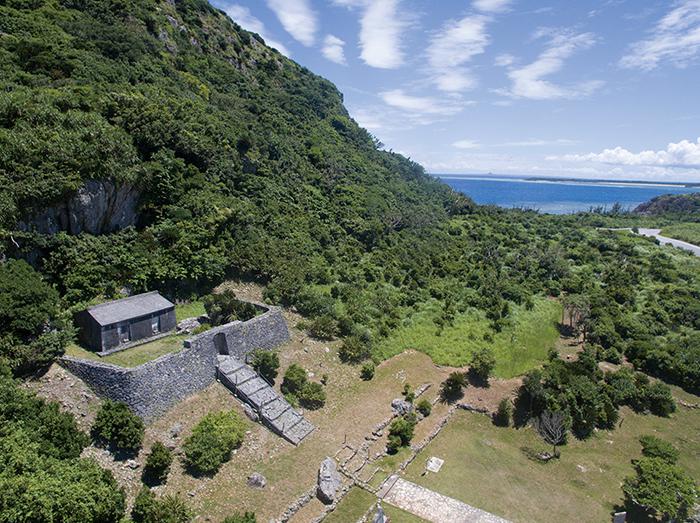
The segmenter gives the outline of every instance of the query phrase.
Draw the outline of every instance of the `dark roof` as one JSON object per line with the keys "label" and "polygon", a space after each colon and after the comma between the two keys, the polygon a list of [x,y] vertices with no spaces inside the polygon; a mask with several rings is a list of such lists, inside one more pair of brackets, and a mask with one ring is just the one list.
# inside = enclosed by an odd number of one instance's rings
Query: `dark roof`
{"label": "dark roof", "polygon": [[157,291],[145,293],[96,305],[88,308],[87,313],[93,317],[100,325],[104,326],[131,319],[148,315],[174,307],[172,303],[160,295]]}

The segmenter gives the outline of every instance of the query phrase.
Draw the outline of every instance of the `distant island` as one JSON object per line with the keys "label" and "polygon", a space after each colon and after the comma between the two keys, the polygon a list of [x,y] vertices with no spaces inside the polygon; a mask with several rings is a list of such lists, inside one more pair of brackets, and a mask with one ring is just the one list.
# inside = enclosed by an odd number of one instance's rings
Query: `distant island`
{"label": "distant island", "polygon": [[563,183],[578,183],[597,184],[602,185],[606,184],[627,185],[661,186],[672,187],[700,188],[700,182],[665,181],[641,180],[592,179],[588,178],[530,176],[497,174],[492,173],[484,174],[449,174],[441,173],[433,175],[439,178],[451,177],[458,178],[469,178],[473,179],[484,178],[495,180],[500,179],[507,179],[511,181],[536,182]]}

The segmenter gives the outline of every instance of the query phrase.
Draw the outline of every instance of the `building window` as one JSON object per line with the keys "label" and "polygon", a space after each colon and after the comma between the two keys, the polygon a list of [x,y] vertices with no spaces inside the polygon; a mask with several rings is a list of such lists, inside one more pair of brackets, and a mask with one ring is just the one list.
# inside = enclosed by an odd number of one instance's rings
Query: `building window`
{"label": "building window", "polygon": [[156,317],[151,318],[151,322],[152,334],[158,334],[160,331],[160,319],[157,315]]}

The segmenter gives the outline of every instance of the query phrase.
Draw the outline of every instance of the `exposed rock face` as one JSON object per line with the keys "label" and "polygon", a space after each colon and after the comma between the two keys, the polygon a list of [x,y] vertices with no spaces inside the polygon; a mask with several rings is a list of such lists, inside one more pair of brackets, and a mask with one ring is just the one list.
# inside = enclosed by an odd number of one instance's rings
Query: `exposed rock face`
{"label": "exposed rock face", "polygon": [[393,402],[391,404],[393,410],[395,410],[398,414],[402,416],[409,413],[413,411],[413,404],[403,399],[398,398],[391,401]]}
{"label": "exposed rock face", "polygon": [[183,332],[189,334],[199,327],[204,323],[208,322],[208,318],[205,314],[204,316],[188,318],[184,319],[177,324],[177,332]]}
{"label": "exposed rock face", "polygon": [[318,476],[317,497],[325,504],[332,504],[335,500],[337,491],[341,488],[341,480],[335,462],[332,458],[328,457],[322,462],[319,471]]}
{"label": "exposed rock face", "polygon": [[266,485],[266,478],[261,474],[256,472],[252,474],[248,477],[247,483],[250,487],[254,488],[258,488],[263,489]]}
{"label": "exposed rock face", "polygon": [[70,199],[47,209],[17,224],[20,230],[32,230],[44,234],[54,234],[60,231],[65,231],[71,234],[78,234],[85,232],[92,234],[102,234],[117,231],[136,223],[139,194],[138,190],[131,186],[125,185],[117,187],[110,181],[89,180]]}

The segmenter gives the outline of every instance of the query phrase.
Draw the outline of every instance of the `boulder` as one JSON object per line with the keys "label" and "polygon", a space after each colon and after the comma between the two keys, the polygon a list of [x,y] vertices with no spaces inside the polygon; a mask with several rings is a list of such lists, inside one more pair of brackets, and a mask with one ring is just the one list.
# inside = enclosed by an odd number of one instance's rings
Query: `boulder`
{"label": "boulder", "polygon": [[266,484],[266,478],[262,474],[255,472],[248,477],[247,483],[249,487],[256,488],[261,488],[259,489],[265,488]]}
{"label": "boulder", "polygon": [[336,495],[341,486],[341,479],[337,469],[335,461],[332,458],[328,457],[321,463],[318,474],[317,498],[325,504],[332,504],[336,499]]}
{"label": "boulder", "polygon": [[244,412],[249,419],[254,422],[258,422],[259,420],[259,416],[257,412],[248,404],[244,404],[243,409],[244,407]]}
{"label": "boulder", "polygon": [[178,422],[173,425],[170,429],[170,436],[175,439],[178,438],[181,433],[183,429],[182,424]]}
{"label": "boulder", "polygon": [[402,416],[409,413],[413,411],[413,404],[401,398],[397,398],[392,401],[391,406],[394,411],[398,414]]}
{"label": "boulder", "polygon": [[202,325],[198,318],[186,318],[177,324],[177,332],[183,332],[188,334],[193,332],[197,328]]}
{"label": "boulder", "polygon": [[381,505],[378,502],[377,507],[372,520],[372,523],[388,523],[388,519]]}

